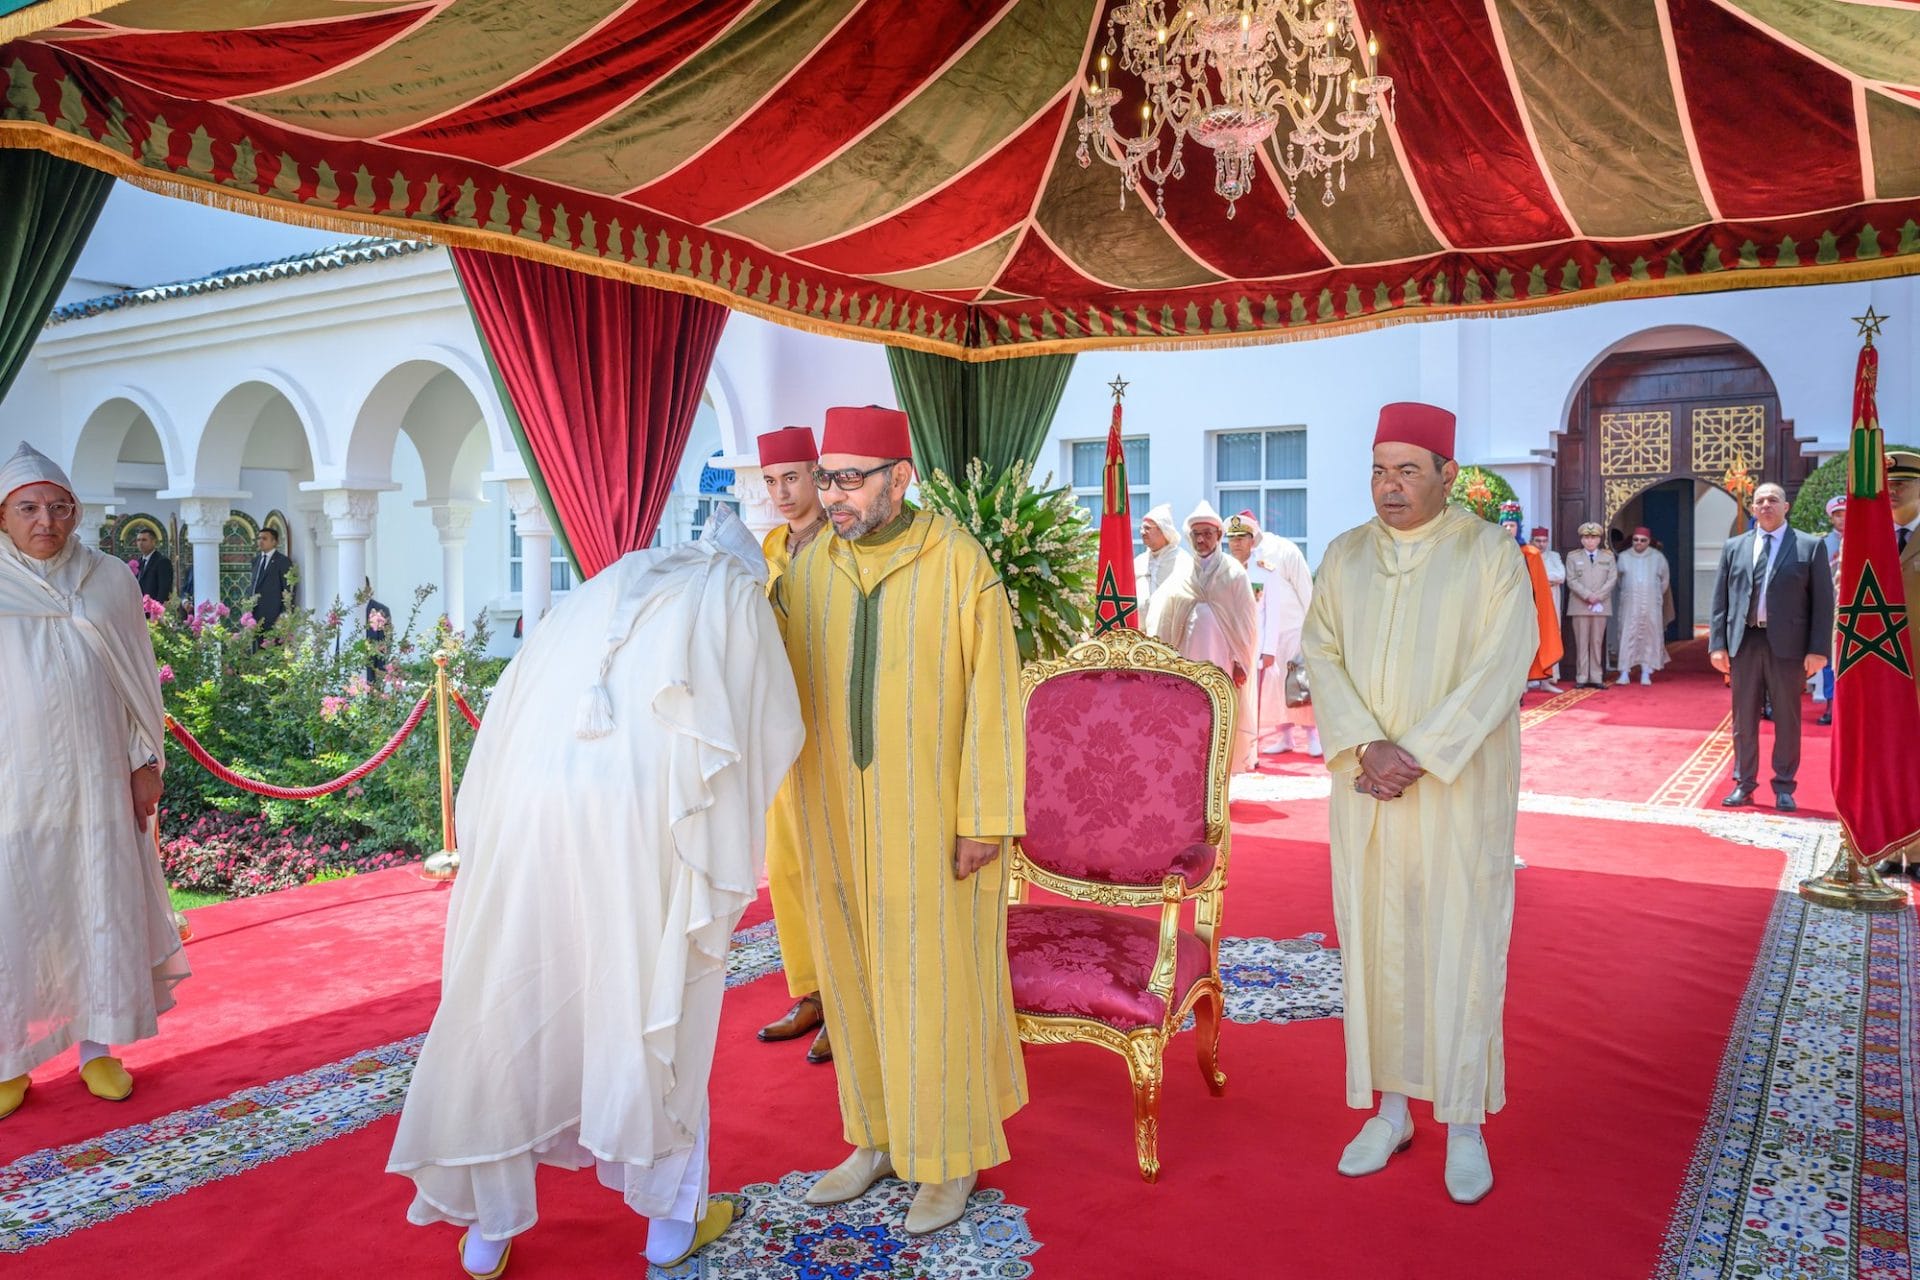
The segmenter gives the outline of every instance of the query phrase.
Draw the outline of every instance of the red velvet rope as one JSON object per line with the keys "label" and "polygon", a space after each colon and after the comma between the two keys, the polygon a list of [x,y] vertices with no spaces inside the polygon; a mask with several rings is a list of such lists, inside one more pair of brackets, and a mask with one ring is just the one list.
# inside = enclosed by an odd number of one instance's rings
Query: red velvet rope
{"label": "red velvet rope", "polygon": [[331,781],[307,787],[281,787],[244,777],[213,758],[189,732],[169,715],[165,722],[170,733],[196,761],[222,781],[251,793],[283,800],[310,800],[341,790],[363,778],[388,760],[420,723],[431,700],[431,694],[423,694],[399,729],[377,753],[351,771]]}
{"label": "red velvet rope", "polygon": [[450,684],[449,689],[451,696],[461,713],[473,729],[477,731],[480,727],[480,717],[471,708],[457,688],[453,688]]}

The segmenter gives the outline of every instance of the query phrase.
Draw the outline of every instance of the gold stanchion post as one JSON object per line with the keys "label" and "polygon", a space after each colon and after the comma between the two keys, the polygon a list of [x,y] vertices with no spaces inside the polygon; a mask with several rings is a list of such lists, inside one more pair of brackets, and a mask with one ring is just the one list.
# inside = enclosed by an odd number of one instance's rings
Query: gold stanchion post
{"label": "gold stanchion post", "polygon": [[449,726],[449,701],[446,668],[449,656],[445,651],[435,652],[436,675],[435,684],[443,839],[441,850],[429,856],[423,864],[422,875],[431,880],[451,880],[456,876],[460,863],[454,826],[454,794]]}
{"label": "gold stanchion post", "polygon": [[1898,911],[1908,907],[1907,891],[1887,884],[1872,866],[1861,860],[1849,839],[1843,834],[1838,854],[1832,865],[1820,875],[1801,882],[1798,891],[1803,898],[1822,906],[1874,912]]}

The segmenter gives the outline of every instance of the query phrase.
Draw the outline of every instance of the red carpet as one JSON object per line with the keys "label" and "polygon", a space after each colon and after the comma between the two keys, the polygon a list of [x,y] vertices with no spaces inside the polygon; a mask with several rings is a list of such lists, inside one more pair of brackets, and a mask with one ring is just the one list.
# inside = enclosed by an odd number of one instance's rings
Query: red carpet
{"label": "red carpet", "polygon": [[[1210,1099],[1183,1036],[1168,1063],[1158,1186],[1142,1184],[1132,1163],[1129,1096],[1122,1062],[1097,1048],[1029,1049],[1033,1101],[1010,1127],[1015,1160],[983,1180],[1025,1211],[1037,1274],[1644,1277],[1650,1271],[1714,1087],[1715,1073],[1781,870],[1781,856],[1676,827],[1525,814],[1507,1018],[1510,1105],[1487,1130],[1499,1185],[1479,1207],[1453,1207],[1441,1189],[1444,1135],[1423,1117],[1414,1147],[1374,1179],[1342,1180],[1332,1165],[1361,1116],[1344,1108],[1338,1022],[1228,1024],[1222,1038],[1228,1095]],[[431,1014],[443,894],[396,872],[195,912],[194,977],[161,1037],[127,1055],[141,1082],[132,1102],[112,1108],[81,1093],[63,1062],[0,1132],[0,1164],[36,1147],[80,1140],[423,1030]],[[34,1248],[23,1258],[44,1275],[124,1274],[164,1265],[207,1275],[454,1275],[454,1231],[405,1225],[410,1184],[381,1172],[395,1122],[391,1116],[350,1134]],[[715,1078],[714,1187],[726,1190],[832,1164],[843,1154],[830,1071],[803,1064],[804,1043],[761,1046],[750,1033],[788,1004],[780,979],[769,975],[729,993]],[[1236,857],[1224,928],[1228,936],[1284,939],[1331,931],[1323,802],[1236,806]],[[545,1175],[541,1224],[515,1247],[512,1276],[636,1275],[645,1228],[587,1175]]]}
{"label": "red carpet", "polygon": [[[1672,647],[1670,664],[1650,686],[1611,684],[1528,726],[1524,741],[1522,790],[1545,794],[1645,801],[1689,807],[1713,807],[1731,788],[1730,690],[1709,663],[1704,638]],[[1815,723],[1824,704],[1802,699],[1802,755],[1796,799],[1807,817],[1833,818],[1828,749],[1830,730]],[[1772,725],[1763,723],[1761,731],[1762,808],[1773,799],[1764,784],[1771,777]],[[1528,709],[1550,704],[1551,696],[1535,692],[1526,698]]]}

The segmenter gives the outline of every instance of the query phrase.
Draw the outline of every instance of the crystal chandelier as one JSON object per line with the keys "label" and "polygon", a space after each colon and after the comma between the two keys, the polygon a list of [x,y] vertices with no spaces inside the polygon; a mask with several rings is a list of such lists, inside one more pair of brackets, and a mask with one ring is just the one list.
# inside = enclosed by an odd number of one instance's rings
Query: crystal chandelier
{"label": "crystal chandelier", "polygon": [[[1274,157],[1288,184],[1290,218],[1300,178],[1323,178],[1322,205],[1333,205],[1336,185],[1344,191],[1344,164],[1356,157],[1363,137],[1372,155],[1372,132],[1383,114],[1390,116],[1392,79],[1376,74],[1377,42],[1369,36],[1362,45],[1353,0],[1176,0],[1170,19],[1166,0],[1127,0],[1110,11],[1106,44],[1084,86],[1077,159],[1086,168],[1094,154],[1122,171],[1122,204],[1129,186],[1152,184],[1156,216],[1165,217],[1164,185],[1183,175],[1183,147],[1189,138],[1215,153],[1215,191],[1228,202],[1228,217],[1253,184],[1259,148],[1275,137],[1283,112],[1292,126]],[[1113,117],[1122,95],[1110,82],[1114,62],[1141,81],[1145,91],[1133,134],[1123,133]]]}

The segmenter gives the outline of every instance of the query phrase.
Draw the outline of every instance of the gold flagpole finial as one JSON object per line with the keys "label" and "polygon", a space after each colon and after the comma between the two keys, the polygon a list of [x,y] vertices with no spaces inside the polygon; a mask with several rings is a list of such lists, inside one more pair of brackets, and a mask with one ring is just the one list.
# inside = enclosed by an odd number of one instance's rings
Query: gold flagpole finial
{"label": "gold flagpole finial", "polygon": [[1111,383],[1107,384],[1111,390],[1116,401],[1123,399],[1126,389],[1130,384],[1117,374],[1115,378]]}
{"label": "gold flagpole finial", "polygon": [[1866,341],[1867,345],[1872,345],[1874,338],[1879,335],[1883,324],[1889,317],[1877,313],[1871,303],[1865,314],[1851,318],[1859,327],[1859,333]]}

